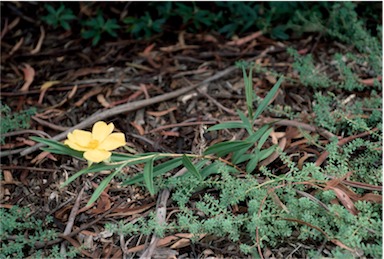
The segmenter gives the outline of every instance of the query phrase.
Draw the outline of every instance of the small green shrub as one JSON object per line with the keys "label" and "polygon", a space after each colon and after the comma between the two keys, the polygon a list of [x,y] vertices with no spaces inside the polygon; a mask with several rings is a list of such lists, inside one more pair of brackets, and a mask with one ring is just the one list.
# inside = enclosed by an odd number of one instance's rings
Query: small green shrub
{"label": "small green shrub", "polygon": [[92,45],[94,46],[98,44],[101,39],[101,37],[105,32],[109,34],[109,35],[113,37],[117,37],[116,29],[119,29],[120,27],[117,23],[116,19],[109,19],[105,20],[103,16],[102,11],[99,10],[97,15],[96,17],[86,21],[82,23],[86,28],[82,30],[81,34],[84,39],[88,39],[92,38]]}
{"label": "small green shrub", "polygon": [[64,6],[64,4],[61,4],[59,8],[55,10],[53,6],[49,4],[45,4],[45,8],[48,12],[48,14],[47,15],[42,17],[41,19],[49,25],[53,26],[56,29],[59,25],[66,30],[70,30],[71,28],[69,22],[76,19],[76,17],[73,13],[71,9]]}
{"label": "small green shrub", "polygon": [[10,210],[6,209],[0,208],[0,214],[1,218],[0,227],[0,237],[1,241],[0,254],[0,258],[25,258],[29,256],[39,258],[56,255],[56,257],[60,257],[59,249],[57,245],[51,250],[44,251],[43,249],[38,250],[34,247],[36,242],[47,242],[56,238],[58,234],[54,231],[49,229],[47,225],[51,223],[52,219],[48,216],[43,223],[43,221],[32,216],[30,210],[26,207],[13,206]]}
{"label": "small green shrub", "polygon": [[164,24],[166,20],[165,18],[153,20],[148,12],[145,12],[144,16],[139,17],[141,18],[129,17],[124,19],[123,22],[127,25],[128,25],[127,31],[131,33],[135,38],[139,38],[143,37],[147,39],[151,37],[153,34],[162,32],[162,27]]}
{"label": "small green shrub", "polygon": [[3,134],[9,132],[20,129],[28,129],[30,126],[30,118],[36,113],[36,109],[35,108],[31,108],[17,113],[12,113],[11,109],[6,105],[0,102],[1,124],[1,128],[0,126],[1,131],[0,138],[0,143],[4,145],[4,139]]}

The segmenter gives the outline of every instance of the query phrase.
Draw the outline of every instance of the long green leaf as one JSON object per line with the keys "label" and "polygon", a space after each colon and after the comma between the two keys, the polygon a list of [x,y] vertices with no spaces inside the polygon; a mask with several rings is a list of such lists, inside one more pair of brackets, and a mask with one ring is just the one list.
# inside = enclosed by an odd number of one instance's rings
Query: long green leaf
{"label": "long green leaf", "polygon": [[247,76],[245,65],[242,65],[243,75],[243,77],[245,88],[246,102],[248,110],[249,118],[252,118],[253,112],[253,92],[252,73],[252,65],[249,72],[249,75]]}
{"label": "long green leaf", "polygon": [[267,131],[261,136],[257,146],[257,148],[261,150],[261,148],[268,138],[270,134],[273,129],[271,128]]}
{"label": "long green leaf", "polygon": [[112,153],[111,160],[112,162],[116,162],[129,161],[129,165],[139,164],[148,161],[154,157],[155,157],[155,160],[163,157],[167,155],[162,153],[156,152],[147,152],[149,153],[145,153],[134,155],[130,154],[118,153]]}
{"label": "long green leaf", "polygon": [[82,156],[83,152],[78,151],[74,150],[58,141],[46,139],[44,138],[32,136],[32,137],[29,138],[37,142],[42,143],[48,146],[48,148],[42,148],[42,150],[47,151],[51,153],[64,155],[68,155],[80,158],[82,158]]}
{"label": "long green leaf", "polygon": [[218,143],[211,146],[203,153],[206,154],[206,155],[215,153],[218,155],[217,156],[221,157],[227,154],[244,148],[248,148],[252,146],[254,144],[244,141],[234,140],[236,141],[230,141]]}
{"label": "long green leaf", "polygon": [[270,127],[271,126],[267,124],[265,125],[264,125],[260,128],[254,133],[247,138],[246,141],[250,143],[256,143]]}
{"label": "long green leaf", "polygon": [[218,173],[218,166],[222,164],[221,163],[217,161],[216,161],[203,168],[200,173],[203,178],[205,178],[212,174],[217,173]]}
{"label": "long green leaf", "polygon": [[260,161],[261,161],[269,157],[276,149],[277,145],[274,145],[272,146],[267,149],[262,150],[259,154],[260,158],[259,162]]}
{"label": "long green leaf", "polygon": [[61,186],[62,187],[64,187],[71,183],[73,181],[80,176],[84,174],[106,170],[110,170],[115,168],[121,166],[121,164],[116,164],[108,165],[101,163],[97,163],[99,164],[93,164],[89,167],[83,169],[79,171],[73,175],[68,178]]}
{"label": "long green leaf", "polygon": [[243,128],[247,127],[241,122],[224,122],[219,124],[218,124],[211,127],[206,130],[209,131],[220,130],[225,129],[242,128]]}
{"label": "long green leaf", "polygon": [[246,129],[249,135],[253,134],[253,128],[249,120],[244,113],[239,110],[237,110],[237,114],[238,113],[240,118],[245,126]]}
{"label": "long green leaf", "polygon": [[120,172],[123,167],[120,167],[112,173],[106,178],[101,182],[92,195],[86,206],[89,206],[99,198],[101,194],[105,189],[109,183],[110,183],[114,176],[115,176]]}
{"label": "long green leaf", "polygon": [[[175,158],[171,160],[170,160],[158,165],[153,168],[153,176],[155,177],[163,174],[170,171],[179,166],[183,164],[182,163],[181,158]],[[141,182],[145,181],[144,180],[144,176],[142,173],[136,175],[132,178],[128,180],[126,180],[121,184],[125,185],[129,185]]]}
{"label": "long green leaf", "polygon": [[144,182],[147,188],[151,195],[154,195],[155,193],[155,191],[153,179],[154,178],[153,173],[153,165],[154,159],[152,159],[145,164],[143,172],[144,176]]}
{"label": "long green leaf", "polygon": [[282,76],[276,83],[274,86],[259,105],[253,117],[252,121],[255,121],[261,114],[266,108],[273,97],[276,93],[278,89],[283,81],[284,78]]}
{"label": "long green leaf", "polygon": [[182,157],[182,162],[183,164],[189,172],[193,175],[198,179],[201,180],[203,179],[202,176],[195,166],[188,157],[184,154]]}
{"label": "long green leaf", "polygon": [[247,148],[249,147],[238,150],[234,152],[233,153],[231,160],[233,164],[237,165],[238,164],[244,161],[245,160],[241,161],[242,159],[246,154],[245,154],[249,148]]}
{"label": "long green leaf", "polygon": [[[232,161],[234,164],[238,164],[243,162],[249,159],[249,154],[246,154],[246,153],[249,148],[248,146],[247,148],[241,149],[233,152]],[[270,127],[267,123],[266,125],[264,125],[255,132],[250,135],[245,141],[249,143],[255,143],[267,132]]]}
{"label": "long green leaf", "polygon": [[256,156],[252,156],[250,160],[248,162],[246,166],[246,172],[248,173],[252,173],[253,171],[256,167],[258,162],[259,162],[259,158]]}
{"label": "long green leaf", "polygon": [[84,174],[89,173],[84,169],[82,170],[81,170],[76,173],[68,178],[67,181],[66,181],[61,185],[61,189],[62,188],[66,186],[76,179],[77,178]]}

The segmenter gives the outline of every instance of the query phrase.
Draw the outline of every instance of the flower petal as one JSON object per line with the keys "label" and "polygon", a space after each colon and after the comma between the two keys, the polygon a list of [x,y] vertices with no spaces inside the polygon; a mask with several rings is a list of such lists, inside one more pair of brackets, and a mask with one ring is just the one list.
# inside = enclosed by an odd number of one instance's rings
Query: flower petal
{"label": "flower petal", "polygon": [[109,158],[111,156],[111,152],[110,152],[103,150],[88,150],[90,151],[86,151],[83,155],[86,160],[96,163],[98,163]]}
{"label": "flower petal", "polygon": [[69,141],[75,143],[80,146],[86,147],[92,139],[92,135],[90,132],[82,130],[74,130],[73,132],[68,134],[67,136]]}
{"label": "flower petal", "polygon": [[102,149],[109,150],[113,150],[120,147],[125,145],[126,143],[126,141],[124,133],[112,133],[102,142],[100,143],[99,148]]}
{"label": "flower petal", "polygon": [[101,121],[99,121],[95,123],[92,129],[92,135],[93,139],[100,141],[98,142],[102,142],[109,136],[107,135],[111,134],[114,129],[114,125],[115,124],[111,123],[107,125],[105,122]]}
{"label": "flower petal", "polygon": [[74,142],[69,140],[70,139],[68,139],[64,141],[64,144],[69,146],[71,148],[78,151],[87,151],[88,149],[88,148],[81,146]]}

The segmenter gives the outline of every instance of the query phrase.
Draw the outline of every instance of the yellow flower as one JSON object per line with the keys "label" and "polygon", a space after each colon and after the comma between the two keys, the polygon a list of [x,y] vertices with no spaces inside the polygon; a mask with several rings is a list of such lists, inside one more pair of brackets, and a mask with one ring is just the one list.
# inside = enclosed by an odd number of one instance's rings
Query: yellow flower
{"label": "yellow flower", "polygon": [[86,160],[93,162],[98,163],[109,158],[112,154],[110,151],[125,145],[126,142],[124,133],[111,133],[114,129],[113,122],[107,125],[104,121],[100,121],[95,123],[92,129],[92,132],[81,130],[75,130],[67,135],[67,140],[63,143],[75,150],[81,151],[85,151],[83,155]]}

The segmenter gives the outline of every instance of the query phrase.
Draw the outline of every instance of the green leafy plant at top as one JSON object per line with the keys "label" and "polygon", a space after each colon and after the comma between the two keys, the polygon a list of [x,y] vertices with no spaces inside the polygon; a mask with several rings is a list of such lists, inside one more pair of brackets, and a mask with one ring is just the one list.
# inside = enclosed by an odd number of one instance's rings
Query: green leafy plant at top
{"label": "green leafy plant at top", "polygon": [[218,30],[219,33],[224,34],[228,37],[232,36],[236,33],[242,33],[248,30],[253,26],[254,27],[258,25],[257,22],[260,17],[259,13],[260,7],[260,3],[250,2],[233,2],[230,1],[226,2],[215,2],[219,7],[223,9],[220,21],[223,24]]}
{"label": "green leafy plant at top", "polygon": [[66,30],[70,30],[71,29],[69,23],[71,21],[76,19],[76,17],[73,13],[71,9],[67,8],[62,4],[61,4],[59,8],[55,9],[54,8],[53,6],[49,4],[45,4],[45,7],[48,12],[48,14],[47,15],[42,17],[42,20],[46,22],[47,24],[52,26],[56,29],[59,25]]}
{"label": "green leafy plant at top", "polygon": [[192,31],[199,30],[204,26],[208,27],[214,25],[220,18],[221,20],[221,12],[215,13],[200,8],[194,3],[196,2],[192,2],[192,6],[189,5],[185,3],[177,3],[175,4],[176,6],[174,11],[177,16],[181,18],[182,18],[183,24],[187,24],[191,23],[193,26],[187,27]]}
{"label": "green leafy plant at top", "polygon": [[[203,180],[211,174],[217,172],[215,168],[217,161],[223,161],[230,167],[236,170],[239,170],[236,165],[249,161],[245,169],[249,174],[255,169],[258,163],[266,158],[274,152],[275,146],[264,149],[263,146],[267,140],[272,129],[270,125],[265,125],[255,131],[254,122],[266,108],[268,104],[282,83],[283,78],[281,77],[254,112],[253,105],[254,98],[252,80],[252,67],[248,74],[244,62],[241,66],[243,70],[246,91],[246,95],[248,110],[248,117],[243,112],[237,111],[242,122],[226,122],[210,128],[209,130],[215,130],[237,128],[245,128],[249,135],[245,140],[226,141],[213,145],[206,149],[203,155],[189,154],[155,153],[145,153],[137,155],[133,155],[117,153],[112,153],[109,162],[95,163],[71,176],[63,185],[64,187],[80,176],[92,172],[98,172],[102,170],[115,170],[110,175],[101,182],[93,194],[88,203],[89,206],[98,199],[102,192],[114,177],[120,173],[124,167],[139,164],[144,164],[143,173],[137,175],[130,179],[123,182],[124,185],[139,183],[144,183],[149,192],[153,195],[157,192],[157,188],[154,182],[154,178],[172,170],[182,165],[187,169],[188,173],[192,175],[201,182]],[[34,140],[48,145],[48,148],[43,148],[43,150],[53,153],[70,155],[82,159],[83,152],[74,150],[59,142],[37,137],[30,137]],[[234,153],[233,154],[231,163],[221,158],[230,153]],[[195,164],[192,159],[201,160]],[[155,161],[160,163],[154,165]]]}
{"label": "green leafy plant at top", "polygon": [[10,107],[0,102],[1,123],[0,132],[0,143],[4,145],[4,138],[3,134],[16,130],[21,129],[28,129],[30,126],[30,117],[36,113],[36,109],[35,108],[31,108],[26,110],[14,113],[13,114],[10,108]]}
{"label": "green leafy plant at top", "polygon": [[165,18],[158,19],[154,20],[152,18],[148,12],[145,12],[145,14],[139,18],[132,17],[128,17],[123,20],[124,23],[128,25],[127,31],[137,38],[139,38],[143,37],[147,39],[151,37],[154,33],[158,33],[162,32],[162,27],[166,20]]}
{"label": "green leafy plant at top", "polygon": [[81,34],[84,39],[88,39],[92,38],[92,44],[93,46],[97,45],[100,40],[101,40],[101,36],[106,33],[113,37],[117,37],[117,35],[116,30],[120,28],[120,27],[117,23],[116,19],[109,19],[105,20],[103,16],[102,11],[99,10],[97,16],[91,19],[84,22],[83,24],[86,29],[83,28]]}

